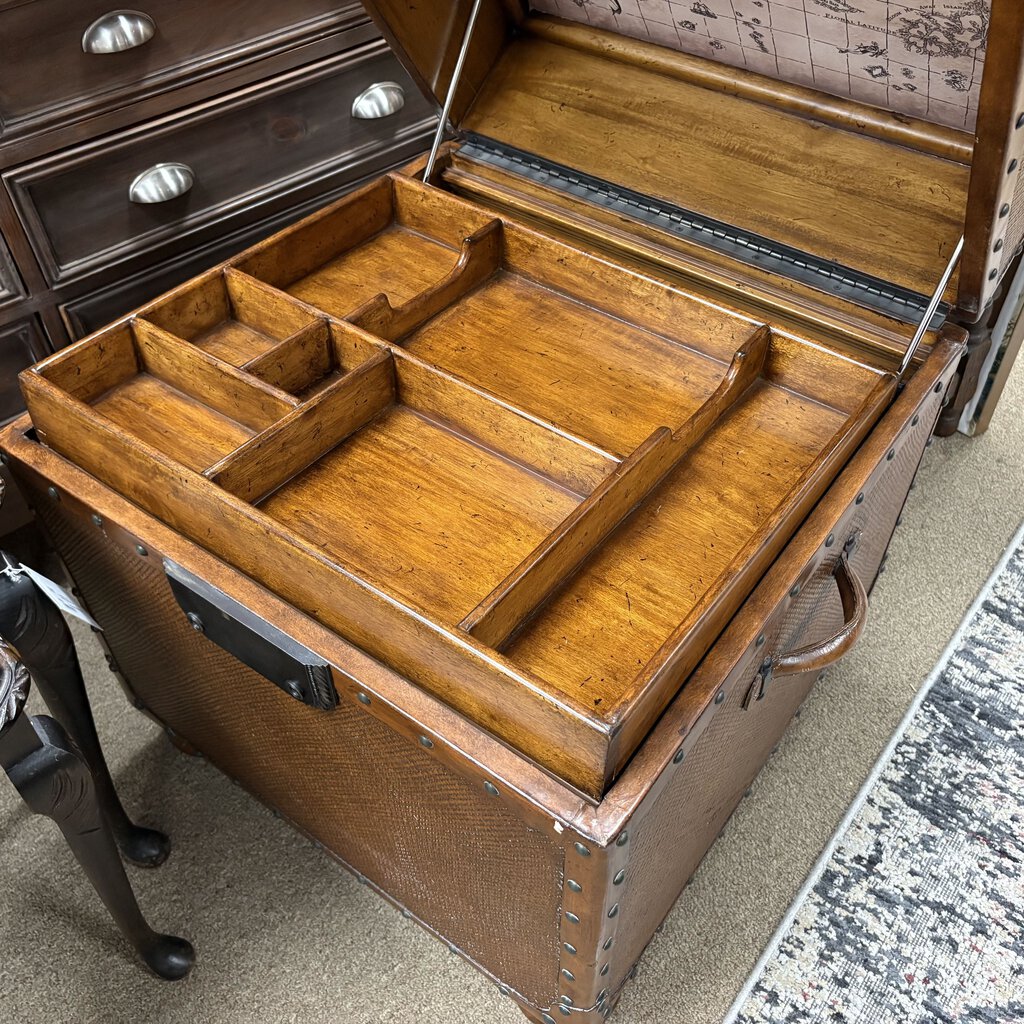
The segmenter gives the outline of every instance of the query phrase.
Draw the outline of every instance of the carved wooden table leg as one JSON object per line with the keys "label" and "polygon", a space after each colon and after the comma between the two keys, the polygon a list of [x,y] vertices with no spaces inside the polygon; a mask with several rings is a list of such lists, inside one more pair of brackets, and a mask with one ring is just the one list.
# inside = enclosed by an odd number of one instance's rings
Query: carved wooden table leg
{"label": "carved wooden table leg", "polygon": [[194,963],[194,950],[187,940],[154,932],[143,917],[123,867],[114,838],[99,801],[92,771],[72,746],[60,725],[48,716],[31,717],[21,713],[29,691],[29,673],[12,648],[0,640],[0,763],[31,810],[54,820],[119,928],[151,969],[165,979],[174,980],[186,976]]}
{"label": "carved wooden table leg", "polygon": [[[133,824],[121,804],[102,753],[72,637],[62,614],[27,575],[0,575],[0,635],[18,650],[51,713],[61,725],[91,768],[100,804],[123,856],[134,864],[145,867],[156,867],[165,861],[170,851],[170,840],[161,832]],[[19,564],[10,556],[0,551],[0,568]]]}

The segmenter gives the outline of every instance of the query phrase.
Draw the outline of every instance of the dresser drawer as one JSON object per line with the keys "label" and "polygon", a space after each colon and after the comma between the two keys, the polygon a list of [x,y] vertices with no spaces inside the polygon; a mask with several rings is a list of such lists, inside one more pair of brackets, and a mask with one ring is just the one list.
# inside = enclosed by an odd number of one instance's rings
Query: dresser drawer
{"label": "dresser drawer", "polygon": [[0,327],[0,422],[4,422],[22,411],[24,406],[17,378],[20,371],[47,355],[49,350],[42,327],[37,318],[30,317]]}
{"label": "dresser drawer", "polygon": [[[411,155],[421,148],[433,114],[430,107],[383,42],[377,41],[359,49],[271,80],[257,90],[243,90],[226,98],[12,171],[5,178],[45,273],[54,284],[121,263],[143,252],[159,249],[161,258],[196,246],[206,234],[234,229],[303,200],[303,189],[339,167],[353,180]],[[404,92],[404,107],[388,116],[367,119],[352,116],[352,101],[374,83],[397,82]],[[129,193],[137,182],[136,199],[158,199],[160,165],[178,165],[177,196],[160,201],[133,201]]]}
{"label": "dresser drawer", "polygon": [[287,4],[258,0],[205,3],[200,0],[143,0],[138,8],[126,12],[104,0],[37,0],[29,3],[0,3],[0,35],[6,55],[0,65],[0,138],[6,138],[97,110],[122,104],[154,90],[170,87],[184,78],[208,73],[292,45],[349,22],[363,21],[360,5],[329,0],[291,0]]}

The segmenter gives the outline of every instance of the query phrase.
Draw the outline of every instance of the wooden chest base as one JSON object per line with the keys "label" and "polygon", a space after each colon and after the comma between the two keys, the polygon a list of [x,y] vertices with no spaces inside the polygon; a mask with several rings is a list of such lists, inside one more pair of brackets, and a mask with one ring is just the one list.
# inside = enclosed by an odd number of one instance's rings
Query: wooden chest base
{"label": "wooden chest base", "polygon": [[[98,622],[116,667],[138,705],[337,856],[360,880],[372,885],[496,981],[534,1021],[599,1021],[610,1013],[637,960],[819,675],[817,671],[776,679],[763,689],[758,671],[765,658],[822,640],[844,621],[834,576],[838,552],[854,537],[850,565],[865,583],[875,578],[952,374],[958,346],[939,344],[717,641],[605,798],[596,807],[471,723],[31,439],[26,420],[11,426],[1,440],[8,459]],[[192,628],[170,592],[162,560],[168,558],[268,619],[329,661],[341,703],[328,713],[295,701]]]}

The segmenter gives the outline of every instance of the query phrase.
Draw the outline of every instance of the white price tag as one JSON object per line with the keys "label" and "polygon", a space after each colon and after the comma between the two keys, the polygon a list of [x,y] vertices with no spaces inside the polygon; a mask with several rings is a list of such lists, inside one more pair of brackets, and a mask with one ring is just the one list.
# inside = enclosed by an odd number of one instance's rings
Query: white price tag
{"label": "white price tag", "polygon": [[102,629],[99,625],[81,606],[72,594],[53,581],[23,564],[13,568],[14,573],[25,572],[32,580],[62,612],[66,613],[97,629]]}

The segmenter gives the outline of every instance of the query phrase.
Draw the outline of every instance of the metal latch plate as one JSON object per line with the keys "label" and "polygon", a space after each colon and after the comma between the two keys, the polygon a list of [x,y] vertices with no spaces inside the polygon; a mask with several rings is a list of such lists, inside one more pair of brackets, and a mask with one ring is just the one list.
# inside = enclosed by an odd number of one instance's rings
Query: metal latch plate
{"label": "metal latch plate", "polygon": [[327,662],[285,633],[221,591],[170,560],[164,560],[164,569],[173,594],[192,628],[279,687],[295,699],[318,709],[329,710],[337,706],[338,698]]}

